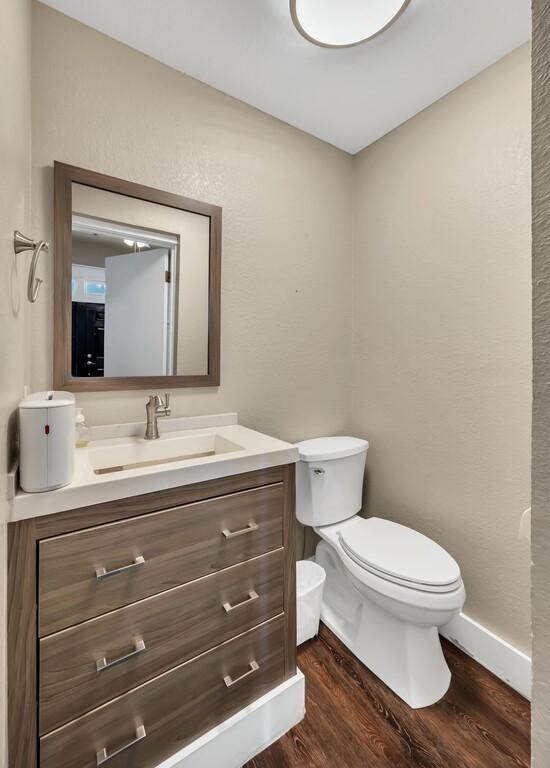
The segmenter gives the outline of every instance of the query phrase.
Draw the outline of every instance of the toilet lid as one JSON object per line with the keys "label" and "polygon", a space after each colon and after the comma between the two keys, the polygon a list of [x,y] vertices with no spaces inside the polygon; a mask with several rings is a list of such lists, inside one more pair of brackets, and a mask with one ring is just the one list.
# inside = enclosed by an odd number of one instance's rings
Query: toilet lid
{"label": "toilet lid", "polygon": [[452,588],[460,579],[460,570],[458,565],[448,552],[439,545],[419,532],[393,522],[376,518],[367,519],[355,517],[343,526],[340,531],[340,538],[343,547],[358,564],[384,578],[420,588],[433,588],[437,591],[443,587]]}

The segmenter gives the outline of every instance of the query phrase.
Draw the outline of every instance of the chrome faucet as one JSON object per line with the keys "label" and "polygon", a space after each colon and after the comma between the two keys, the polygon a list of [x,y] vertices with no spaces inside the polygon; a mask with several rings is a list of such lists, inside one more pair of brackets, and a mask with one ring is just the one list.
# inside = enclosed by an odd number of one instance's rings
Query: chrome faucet
{"label": "chrome faucet", "polygon": [[171,412],[169,405],[170,399],[169,394],[165,394],[164,402],[158,395],[150,395],[146,407],[147,421],[144,439],[149,440],[159,439],[158,423],[157,421],[159,417],[170,416]]}

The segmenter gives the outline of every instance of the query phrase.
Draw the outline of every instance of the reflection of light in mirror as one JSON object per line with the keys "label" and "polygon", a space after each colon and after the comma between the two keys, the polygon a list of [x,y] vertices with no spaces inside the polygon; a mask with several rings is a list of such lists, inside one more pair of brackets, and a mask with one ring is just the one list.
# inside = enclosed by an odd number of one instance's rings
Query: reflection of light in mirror
{"label": "reflection of light in mirror", "polygon": [[129,239],[124,239],[123,241],[125,245],[129,247],[133,247],[138,250],[149,247],[149,244],[144,242],[136,241]]}
{"label": "reflection of light in mirror", "polygon": [[300,34],[312,43],[325,47],[349,47],[366,41],[382,32],[391,25],[406,8],[411,0],[349,0],[290,0],[290,10],[293,21]]}

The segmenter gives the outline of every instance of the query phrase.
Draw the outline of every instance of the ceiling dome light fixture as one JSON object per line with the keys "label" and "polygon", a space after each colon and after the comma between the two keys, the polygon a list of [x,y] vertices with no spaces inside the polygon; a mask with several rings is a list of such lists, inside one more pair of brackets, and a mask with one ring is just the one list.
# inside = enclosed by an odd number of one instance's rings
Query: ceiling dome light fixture
{"label": "ceiling dome light fixture", "polygon": [[405,10],[411,0],[290,0],[290,12],[294,23],[300,34],[310,42],[319,46],[331,48],[344,48],[354,46],[366,41],[385,31]]}

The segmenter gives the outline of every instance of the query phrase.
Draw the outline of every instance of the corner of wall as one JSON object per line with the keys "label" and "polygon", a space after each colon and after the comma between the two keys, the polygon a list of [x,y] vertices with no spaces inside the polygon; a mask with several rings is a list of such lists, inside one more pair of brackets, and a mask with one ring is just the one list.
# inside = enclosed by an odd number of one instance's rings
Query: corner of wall
{"label": "corner of wall", "polygon": [[533,148],[532,164],[533,218],[533,388],[532,485],[532,571],[533,685],[532,712],[532,768],[546,768],[550,763],[550,470],[550,266],[549,258],[550,238],[550,128],[548,117],[550,110],[550,17],[546,0],[533,0],[532,92]]}

